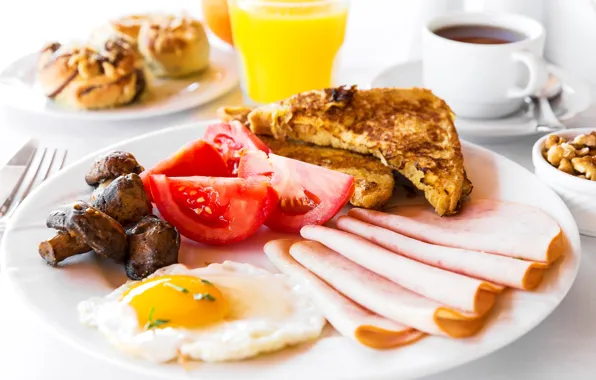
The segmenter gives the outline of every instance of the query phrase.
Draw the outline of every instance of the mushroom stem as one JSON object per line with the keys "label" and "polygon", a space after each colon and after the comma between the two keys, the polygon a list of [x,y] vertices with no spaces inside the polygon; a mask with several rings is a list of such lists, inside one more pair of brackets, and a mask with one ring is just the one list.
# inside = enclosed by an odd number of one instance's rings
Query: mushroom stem
{"label": "mushroom stem", "polygon": [[39,254],[48,264],[55,266],[60,262],[72,256],[84,253],[90,251],[91,249],[88,244],[66,232],[58,232],[55,236],[50,239],[39,244]]}

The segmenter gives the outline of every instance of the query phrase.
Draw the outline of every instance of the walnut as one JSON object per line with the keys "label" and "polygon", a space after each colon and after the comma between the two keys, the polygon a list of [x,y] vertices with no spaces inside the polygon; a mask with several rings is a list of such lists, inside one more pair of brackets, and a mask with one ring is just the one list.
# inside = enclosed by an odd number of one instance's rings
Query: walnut
{"label": "walnut", "polygon": [[82,55],[81,54],[77,52],[78,53],[73,53],[68,60],[67,65],[70,67],[76,67],[82,59]]}
{"label": "walnut", "polygon": [[87,79],[99,75],[100,71],[98,63],[96,62],[91,61],[87,60],[88,61],[80,61],[77,66],[78,73],[84,78]]}
{"label": "walnut", "polygon": [[547,155],[547,159],[551,164],[555,166],[559,166],[560,162],[563,157],[564,152],[563,148],[559,145],[553,145],[548,150]]}
{"label": "walnut", "polygon": [[588,156],[583,157],[576,157],[571,160],[573,167],[576,171],[585,175],[586,179],[589,179],[596,182],[596,159],[592,157]]}
{"label": "walnut", "polygon": [[586,146],[590,148],[596,148],[596,132],[590,132],[592,133],[580,135],[575,137],[574,141],[573,139],[573,144],[577,145]]}
{"label": "walnut", "polygon": [[569,141],[562,137],[554,135],[549,136],[546,140],[542,151],[542,155],[549,163],[565,173],[575,175],[580,178],[596,181],[596,131],[590,133],[576,136],[573,140]]}
{"label": "walnut", "polygon": [[578,157],[582,157],[587,155],[590,154],[590,150],[589,147],[585,146],[584,147],[578,150],[576,150],[576,154]]}
{"label": "walnut", "polygon": [[115,78],[117,74],[117,73],[114,66],[110,63],[108,62],[102,62],[102,66],[106,76],[110,77],[111,78]]}
{"label": "walnut", "polygon": [[561,146],[563,150],[563,158],[570,159],[576,157],[576,148],[572,145],[567,143],[563,143],[559,146]]}
{"label": "walnut", "polygon": [[564,172],[569,174],[573,174],[574,172],[574,168],[570,160],[566,158],[562,158],[558,167],[558,169]]}
{"label": "walnut", "polygon": [[545,142],[545,147],[547,150],[551,148],[552,146],[560,144],[566,142],[566,139],[560,136],[554,135],[550,135]]}

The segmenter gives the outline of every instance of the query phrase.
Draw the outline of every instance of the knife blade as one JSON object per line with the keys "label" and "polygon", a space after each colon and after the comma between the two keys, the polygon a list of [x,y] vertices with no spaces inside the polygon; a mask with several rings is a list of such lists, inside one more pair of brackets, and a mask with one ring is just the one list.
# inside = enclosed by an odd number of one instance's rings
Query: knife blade
{"label": "knife blade", "polygon": [[4,167],[0,169],[0,213],[4,213],[9,206],[13,196],[17,191],[37,150],[38,142],[36,139],[31,139],[21,147],[17,153],[12,157]]}

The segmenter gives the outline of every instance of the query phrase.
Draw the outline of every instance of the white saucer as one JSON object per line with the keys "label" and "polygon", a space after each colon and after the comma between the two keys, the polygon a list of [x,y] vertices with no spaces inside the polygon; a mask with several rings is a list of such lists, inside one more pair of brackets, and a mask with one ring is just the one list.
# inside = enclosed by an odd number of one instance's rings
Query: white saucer
{"label": "white saucer", "polygon": [[78,110],[65,107],[55,103],[44,96],[36,84],[35,69],[37,54],[29,54],[15,61],[0,72],[0,103],[28,112],[63,118],[104,121],[138,119],[161,116],[193,108],[211,101],[228,92],[237,84],[239,79],[235,55],[230,51],[226,51],[212,46],[210,60],[210,66],[204,73],[181,79],[152,79],[150,89],[139,102],[117,108],[101,110]]}
{"label": "white saucer", "polygon": [[[531,113],[526,110],[522,110],[510,116],[498,119],[472,119],[456,118],[456,127],[462,137],[476,140],[514,137],[538,134],[536,130],[536,122],[533,118]],[[573,122],[577,115],[588,108],[591,103],[591,90],[588,84],[559,67],[549,64],[549,70],[563,82],[563,92],[555,107],[555,112],[563,123],[570,127],[574,127]],[[415,61],[392,66],[379,74],[371,83],[371,87],[423,87],[422,78],[422,61]]]}

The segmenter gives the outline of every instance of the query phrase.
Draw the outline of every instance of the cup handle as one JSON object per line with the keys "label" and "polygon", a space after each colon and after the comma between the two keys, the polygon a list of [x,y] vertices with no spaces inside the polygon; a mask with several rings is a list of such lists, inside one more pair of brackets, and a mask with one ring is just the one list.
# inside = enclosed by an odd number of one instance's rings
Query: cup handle
{"label": "cup handle", "polygon": [[518,51],[512,53],[512,58],[514,61],[518,61],[524,64],[528,68],[529,74],[529,81],[525,88],[515,88],[508,91],[508,97],[513,98],[521,98],[526,96],[535,94],[540,91],[547,82],[548,78],[548,70],[543,59],[528,51]]}

